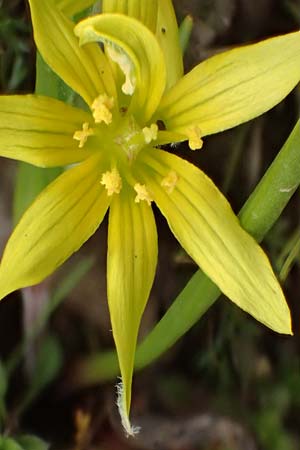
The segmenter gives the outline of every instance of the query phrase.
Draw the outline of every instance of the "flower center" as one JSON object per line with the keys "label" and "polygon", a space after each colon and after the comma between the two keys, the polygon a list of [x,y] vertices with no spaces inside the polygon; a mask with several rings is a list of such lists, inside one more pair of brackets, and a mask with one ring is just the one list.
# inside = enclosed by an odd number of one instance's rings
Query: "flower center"
{"label": "flower center", "polygon": [[[131,186],[135,193],[135,202],[145,201],[150,206],[152,198],[146,186],[132,176],[132,166],[141,150],[153,142],[155,144],[158,134],[158,126],[155,122],[149,126],[141,127],[132,115],[127,115],[117,114],[113,99],[104,94],[100,94],[92,104],[92,111],[94,120],[94,124],[84,123],[81,130],[74,131],[73,139],[79,142],[79,148],[84,148],[103,153],[104,168],[106,165],[106,170],[99,174],[101,184],[105,187],[108,197],[121,192],[124,181]],[[174,183],[173,179],[168,179],[166,187],[171,190]]]}
{"label": "flower center", "polygon": [[157,139],[158,126],[152,123],[150,127],[145,127],[141,129],[133,117],[134,116],[130,116],[124,120],[122,125],[117,128],[113,140],[126,156],[127,161],[131,163],[134,161],[139,153],[144,147]]}

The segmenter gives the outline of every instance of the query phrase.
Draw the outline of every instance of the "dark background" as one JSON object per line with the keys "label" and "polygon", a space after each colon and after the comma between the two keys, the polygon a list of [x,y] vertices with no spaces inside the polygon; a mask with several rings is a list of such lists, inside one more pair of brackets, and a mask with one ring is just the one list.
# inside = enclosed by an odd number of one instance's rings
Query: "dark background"
{"label": "dark background", "polygon": [[[133,440],[125,440],[115,412],[114,381],[84,390],[71,386],[70,375],[78,359],[93,352],[113,346],[106,302],[105,282],[106,224],[102,225],[100,229],[78,254],[54,276],[33,292],[26,293],[34,300],[22,303],[20,292],[14,294],[0,304],[0,353],[4,362],[8,360],[31,327],[41,301],[60,284],[73,267],[94,253],[95,263],[52,315],[43,333],[30,344],[22,360],[10,377],[6,403],[8,410],[3,431],[9,431],[14,435],[21,431],[31,432],[53,443],[53,448],[80,450],[173,449],[238,450],[300,450],[300,400],[299,329],[300,251],[294,258],[287,276],[283,275],[282,268],[289,254],[288,244],[299,236],[300,204],[298,191],[262,244],[282,281],[293,316],[294,337],[283,337],[275,334],[240,311],[226,299],[220,299],[194,328],[154,364],[136,375],[133,393],[133,413],[139,416],[137,422],[142,425],[142,432]],[[260,118],[229,131],[205,139],[203,151],[192,152],[183,144],[176,151],[202,168],[226,195],[237,213],[287,138],[299,115],[299,87],[282,103]],[[194,19],[194,27],[185,59],[186,70],[213,54],[236,45],[252,42],[271,36],[300,29],[300,0],[262,0],[255,2],[244,0],[183,0],[175,2],[179,22],[189,13]],[[35,51],[27,5],[21,0],[0,0],[0,88],[2,94],[33,92],[35,79]],[[145,335],[159,319],[196,269],[193,263],[179,247],[170,232],[164,219],[156,212],[159,236],[159,261],[156,280],[141,327],[141,336]],[[11,230],[11,209],[16,163],[1,158],[0,167],[0,246],[2,250]],[[36,354],[49,336],[55,336],[54,351],[45,354],[46,363],[57,350],[60,361],[43,389],[37,389],[28,402],[24,401],[39,374],[35,367]]]}

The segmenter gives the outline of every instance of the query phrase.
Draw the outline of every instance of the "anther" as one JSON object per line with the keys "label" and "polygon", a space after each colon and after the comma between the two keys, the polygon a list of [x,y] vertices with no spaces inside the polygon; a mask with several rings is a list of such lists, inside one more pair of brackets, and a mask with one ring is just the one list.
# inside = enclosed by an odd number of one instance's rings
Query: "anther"
{"label": "anther", "polygon": [[113,109],[114,105],[114,98],[112,97],[108,97],[107,94],[102,94],[97,97],[94,100],[91,106],[91,107],[93,111],[93,116],[95,120],[96,123],[100,123],[103,122],[108,125],[112,122],[112,115],[111,110]]}
{"label": "anther", "polygon": [[153,140],[157,140],[158,126],[156,123],[152,123],[150,127],[144,127],[142,130],[146,144],[148,144]]}
{"label": "anther", "polygon": [[161,186],[164,187],[167,192],[167,193],[171,194],[173,191],[179,179],[179,178],[178,174],[174,171],[170,171],[168,175],[161,181]]}
{"label": "anther", "polygon": [[200,128],[196,125],[196,126],[189,127],[186,131],[186,135],[187,135],[189,141],[188,141],[190,149],[192,150],[201,149],[203,145],[203,141],[201,138],[201,132]]}
{"label": "anther", "polygon": [[82,126],[82,130],[77,130],[73,135],[73,139],[79,141],[79,148],[82,148],[85,144],[89,136],[93,135],[94,133],[94,132],[93,128],[89,128],[89,125],[86,121]]}
{"label": "anther", "polygon": [[119,194],[122,188],[122,179],[117,169],[115,168],[114,168],[110,171],[108,171],[102,174],[101,182],[100,183],[106,187],[107,193],[108,196],[112,196],[114,194]]}
{"label": "anther", "polygon": [[150,195],[145,185],[143,184],[137,183],[134,185],[134,189],[137,194],[135,198],[135,202],[138,203],[141,201],[146,201],[149,206],[151,205],[151,203],[153,200]]}

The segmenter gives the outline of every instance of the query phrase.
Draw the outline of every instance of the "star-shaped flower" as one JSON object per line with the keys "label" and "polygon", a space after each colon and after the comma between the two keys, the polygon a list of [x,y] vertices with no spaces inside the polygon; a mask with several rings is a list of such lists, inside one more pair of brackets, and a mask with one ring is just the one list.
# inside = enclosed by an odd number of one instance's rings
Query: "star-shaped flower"
{"label": "star-shaped flower", "polygon": [[199,169],[172,153],[159,149],[164,144],[187,140],[191,149],[201,148],[204,136],[230,128],[261,114],[282,100],[298,82],[300,77],[300,33],[296,32],[219,54],[198,65],[184,77],[175,17],[171,1],[103,1],[104,13],[84,20],[76,26],[61,12],[52,0],[29,0],[36,44],[46,62],[85,102],[87,108],[79,109],[54,99],[35,95],[19,96],[3,96],[0,100],[0,155],[44,167],[71,166],[42,192],[24,214],[8,241],[0,267],[0,298],[21,287],[38,283],[55,270],[95,232],[109,208],[107,271],[107,291],[113,334],[118,354],[122,381],[119,404],[123,424],[128,434],[135,432],[129,421],[132,375],[136,343],[140,321],[153,283],[157,261],[157,233],[151,205],[154,201],[167,220],[173,233],[190,256],[233,302],[271,328],[282,333],[291,333],[290,316],[283,294],[264,252],[241,227],[229,204],[211,180]]}

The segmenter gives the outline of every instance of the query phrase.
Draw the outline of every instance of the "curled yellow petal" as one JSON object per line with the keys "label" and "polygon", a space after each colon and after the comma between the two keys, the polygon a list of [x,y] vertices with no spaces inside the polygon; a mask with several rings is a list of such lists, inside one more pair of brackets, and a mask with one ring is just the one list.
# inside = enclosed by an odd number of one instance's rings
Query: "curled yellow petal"
{"label": "curled yellow petal", "polygon": [[129,107],[129,111],[133,111],[136,118],[145,123],[152,116],[158,105],[165,87],[166,75],[166,69],[163,54],[157,40],[151,31],[139,21],[133,18],[120,14],[100,14],[86,19],[79,23],[75,28],[75,33],[80,39],[81,45],[99,41],[104,42],[106,46],[113,55],[113,60],[118,63],[125,76],[125,83],[122,88],[125,93],[133,96]]}

